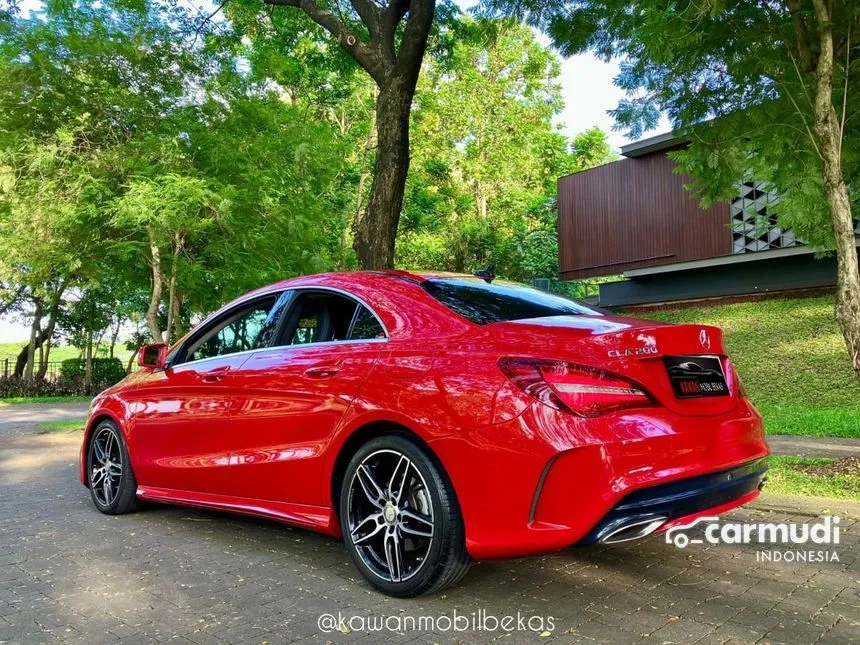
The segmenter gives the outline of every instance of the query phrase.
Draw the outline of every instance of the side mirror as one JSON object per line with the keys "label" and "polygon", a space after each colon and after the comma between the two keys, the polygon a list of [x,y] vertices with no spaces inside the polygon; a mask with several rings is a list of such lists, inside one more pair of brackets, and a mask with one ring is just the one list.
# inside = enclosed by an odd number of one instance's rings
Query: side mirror
{"label": "side mirror", "polygon": [[165,343],[157,344],[146,345],[140,348],[137,358],[138,365],[145,367],[149,367],[163,370],[166,366],[168,347]]}

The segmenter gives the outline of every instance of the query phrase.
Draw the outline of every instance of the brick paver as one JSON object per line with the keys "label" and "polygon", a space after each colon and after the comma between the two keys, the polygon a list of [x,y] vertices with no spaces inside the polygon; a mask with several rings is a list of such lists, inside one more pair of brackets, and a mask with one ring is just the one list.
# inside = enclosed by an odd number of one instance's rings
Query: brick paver
{"label": "brick paver", "polygon": [[[97,513],[75,475],[80,433],[4,434],[0,431],[0,642],[178,642],[187,643],[316,641],[321,642],[490,642],[731,643],[774,642],[799,643],[842,643],[860,639],[860,524],[843,517],[839,563],[757,563],[755,546],[690,546],[681,551],[656,537],[634,545],[573,550],[538,558],[476,564],[459,586],[427,599],[397,600],[378,595],[359,578],[339,541],[270,522],[182,508],[155,506],[132,515],[109,517]],[[362,618],[452,616],[455,609],[460,616],[481,610],[490,616],[552,616],[554,629],[540,635],[528,632],[454,631],[438,626],[434,631],[321,633],[317,620],[322,613]],[[745,509],[730,514],[736,519],[808,521],[809,516]]]}

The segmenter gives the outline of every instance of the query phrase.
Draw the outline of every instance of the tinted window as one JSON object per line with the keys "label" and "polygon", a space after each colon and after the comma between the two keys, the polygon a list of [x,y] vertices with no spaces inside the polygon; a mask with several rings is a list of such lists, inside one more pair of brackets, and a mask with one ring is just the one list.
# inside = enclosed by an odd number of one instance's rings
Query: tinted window
{"label": "tinted window", "polygon": [[350,339],[355,340],[360,340],[380,338],[384,338],[385,334],[381,325],[374,315],[365,307],[359,305],[350,335]]}
{"label": "tinted window", "polygon": [[487,324],[497,322],[564,315],[598,315],[598,311],[587,307],[573,300],[514,283],[495,280],[490,284],[478,278],[442,278],[425,281],[421,285],[425,291],[457,314],[476,324]]}
{"label": "tinted window", "polygon": [[278,324],[293,296],[293,293],[288,291],[283,294],[277,301],[269,313],[257,337],[254,348],[259,348],[271,346],[278,328]]}
{"label": "tinted window", "polygon": [[192,343],[187,352],[187,360],[197,360],[249,350],[258,347],[258,339],[264,327],[275,300],[273,296],[258,301],[246,307],[240,309],[218,323],[204,334],[201,338]]}
{"label": "tinted window", "polygon": [[357,303],[346,297],[326,292],[302,292],[296,297],[295,306],[291,309],[290,322],[285,328],[282,344],[291,345],[326,342],[346,339],[354,316]]}

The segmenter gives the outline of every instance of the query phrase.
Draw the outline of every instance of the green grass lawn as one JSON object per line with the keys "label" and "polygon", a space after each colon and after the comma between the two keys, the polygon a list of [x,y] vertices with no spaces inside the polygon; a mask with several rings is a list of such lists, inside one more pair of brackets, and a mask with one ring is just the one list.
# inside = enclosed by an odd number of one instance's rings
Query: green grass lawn
{"label": "green grass lawn", "polygon": [[764,416],[767,431],[772,434],[780,434],[860,437],[860,384],[853,375],[844,343],[835,321],[832,295],[807,298],[779,299],[745,303],[631,314],[637,317],[675,323],[698,323],[714,325],[723,328],[728,351],[739,372],[748,395]]}
{"label": "green grass lawn", "polygon": [[41,396],[37,397],[14,397],[0,398],[0,406],[14,404],[45,403],[78,402],[82,402],[89,403],[93,397],[69,396],[58,396],[54,397],[46,396]]}
{"label": "green grass lawn", "polygon": [[[53,362],[59,362],[71,358],[77,358],[81,356],[81,351],[77,348],[64,345],[59,345],[51,348],[49,360]],[[16,359],[25,342],[8,342],[4,343],[0,343],[0,364],[5,359],[9,359],[11,364]],[[130,351],[125,349],[123,343],[119,343],[115,349],[115,356],[125,363],[131,355]],[[103,347],[103,351],[99,353],[99,356],[107,356],[108,347]]]}
{"label": "green grass lawn", "polygon": [[[770,456],[769,461],[768,481],[765,490],[769,492],[792,495],[808,495],[860,501],[860,480],[856,460],[839,460],[784,456]],[[853,461],[853,466],[845,466]]]}
{"label": "green grass lawn", "polygon": [[85,420],[81,419],[82,420],[66,421],[49,421],[38,424],[37,431],[42,433],[53,432],[72,432],[81,430],[84,428]]}

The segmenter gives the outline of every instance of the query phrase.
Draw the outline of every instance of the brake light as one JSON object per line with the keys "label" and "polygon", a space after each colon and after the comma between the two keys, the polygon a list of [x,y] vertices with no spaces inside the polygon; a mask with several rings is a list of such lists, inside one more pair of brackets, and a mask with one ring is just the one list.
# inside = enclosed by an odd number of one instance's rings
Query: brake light
{"label": "brake light", "polygon": [[731,374],[734,384],[734,388],[735,392],[739,398],[746,398],[746,394],[739,373],[731,360],[727,359],[726,361],[727,369]]}
{"label": "brake light", "polygon": [[591,417],[626,408],[652,405],[653,401],[647,393],[631,381],[607,371],[566,362],[523,358],[504,358],[499,361],[499,368],[514,384],[531,397],[556,409],[586,417]]}

